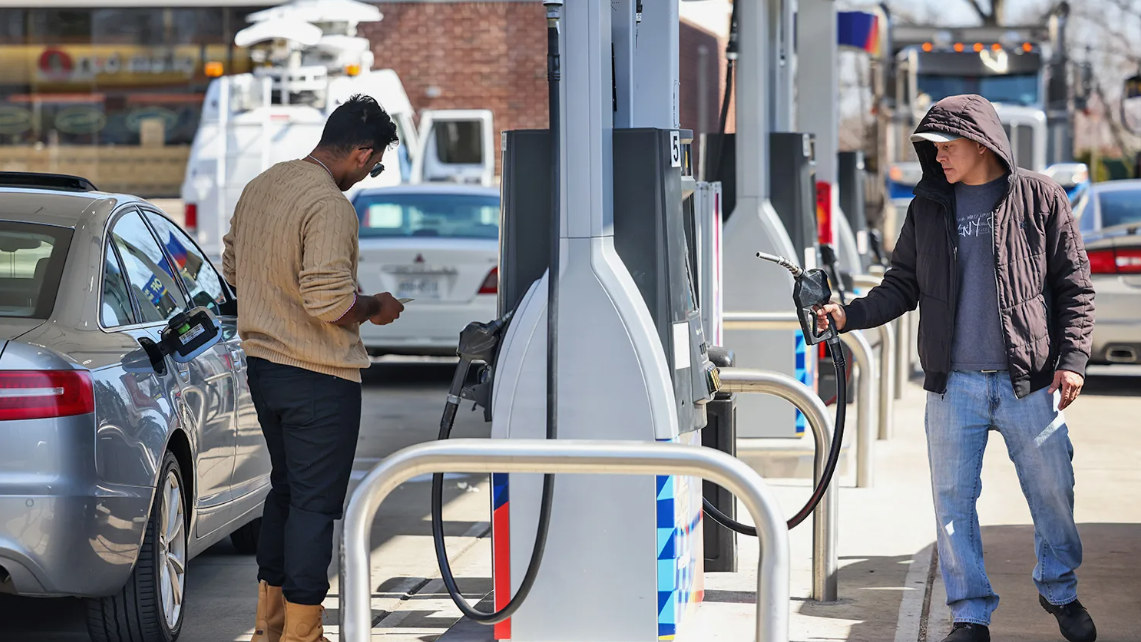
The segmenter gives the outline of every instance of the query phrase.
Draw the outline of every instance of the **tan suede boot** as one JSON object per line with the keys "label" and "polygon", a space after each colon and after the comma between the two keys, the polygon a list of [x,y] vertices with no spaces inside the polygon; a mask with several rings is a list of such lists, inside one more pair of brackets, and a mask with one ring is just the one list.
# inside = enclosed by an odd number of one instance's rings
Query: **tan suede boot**
{"label": "tan suede boot", "polygon": [[280,642],[329,642],[327,638],[323,637],[322,617],[324,608],[320,605],[304,605],[296,604],[285,601],[285,632]]}
{"label": "tan suede boot", "polygon": [[285,618],[285,602],[281,587],[273,586],[264,581],[260,581],[258,591],[258,602],[256,616],[255,632],[250,642],[280,642],[284,628]]}

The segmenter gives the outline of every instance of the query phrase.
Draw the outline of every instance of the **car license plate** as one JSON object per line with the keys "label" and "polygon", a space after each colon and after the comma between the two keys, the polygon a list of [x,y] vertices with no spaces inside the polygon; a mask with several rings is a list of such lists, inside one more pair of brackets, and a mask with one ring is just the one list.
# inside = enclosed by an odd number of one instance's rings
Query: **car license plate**
{"label": "car license plate", "polygon": [[440,287],[440,280],[436,277],[417,277],[401,276],[397,282],[397,288],[396,297],[401,298],[432,299],[437,299],[441,298]]}

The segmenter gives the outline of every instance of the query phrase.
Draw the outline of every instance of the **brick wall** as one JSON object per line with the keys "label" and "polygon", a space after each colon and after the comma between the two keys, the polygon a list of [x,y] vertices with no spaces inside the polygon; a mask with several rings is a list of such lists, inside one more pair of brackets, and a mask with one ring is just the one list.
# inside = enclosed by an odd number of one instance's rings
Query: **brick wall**
{"label": "brick wall", "polygon": [[[724,57],[725,41],[717,36],[682,20],[680,27],[679,41],[680,57],[679,66],[680,88],[679,107],[681,127],[694,131],[695,171],[700,176],[700,147],[702,133],[714,133],[718,132],[726,62]],[[735,108],[731,101],[727,121],[727,132],[735,132],[734,123]]]}
{"label": "brick wall", "polygon": [[545,11],[541,3],[495,2],[462,2],[458,3],[380,3],[384,17],[382,21],[361,26],[361,34],[371,39],[376,68],[393,68],[399,75],[415,110],[480,108],[492,110],[496,134],[505,129],[545,128],[547,124],[546,41]]}
{"label": "brick wall", "polygon": [[[360,25],[361,35],[370,38],[377,68],[392,68],[399,74],[414,110],[481,108],[492,109],[496,134],[505,129],[546,128],[547,122],[546,42],[545,13],[542,3],[486,1],[478,2],[379,2],[384,18],[381,22]],[[680,69],[681,83],[681,126],[695,130],[695,135],[716,129],[723,79],[723,44],[716,36],[682,22]]]}

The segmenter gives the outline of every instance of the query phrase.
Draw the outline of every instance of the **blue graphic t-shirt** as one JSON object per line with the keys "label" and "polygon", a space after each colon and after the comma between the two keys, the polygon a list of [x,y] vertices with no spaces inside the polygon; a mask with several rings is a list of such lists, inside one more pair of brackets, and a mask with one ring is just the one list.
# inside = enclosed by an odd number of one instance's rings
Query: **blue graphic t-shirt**
{"label": "blue graphic t-shirt", "polygon": [[1009,367],[999,314],[994,252],[993,217],[997,204],[1004,194],[1008,183],[1008,175],[982,185],[967,185],[960,183],[955,184],[959,287],[952,357],[952,370],[1004,370]]}

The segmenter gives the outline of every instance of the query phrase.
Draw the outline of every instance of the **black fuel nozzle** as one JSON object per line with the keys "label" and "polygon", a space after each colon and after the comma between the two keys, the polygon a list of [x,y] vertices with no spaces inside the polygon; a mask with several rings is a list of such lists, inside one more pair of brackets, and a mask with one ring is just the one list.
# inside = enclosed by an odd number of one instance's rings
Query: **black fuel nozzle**
{"label": "black fuel nozzle", "polygon": [[[491,383],[490,368],[495,358],[502,332],[512,318],[514,311],[510,311],[501,318],[488,322],[471,322],[461,332],[456,353],[460,358],[450,387],[443,422],[451,423],[461,399],[469,399],[484,408],[486,421],[491,421],[490,394]],[[464,385],[472,368],[475,364],[482,364],[478,382],[469,386]]]}
{"label": "black fuel nozzle", "polygon": [[458,347],[458,354],[463,360],[491,362],[497,349],[502,329],[506,326],[513,314],[512,310],[501,318],[486,323],[480,322],[469,323],[461,332]]}
{"label": "black fuel nozzle", "polygon": [[839,342],[838,332],[832,324],[822,332],[817,330],[817,311],[831,301],[832,294],[827,273],[820,269],[804,270],[788,259],[783,257],[757,252],[757,257],[780,265],[791,272],[795,281],[793,291],[793,295],[798,317],[806,343],[811,346],[823,342],[834,344]]}

